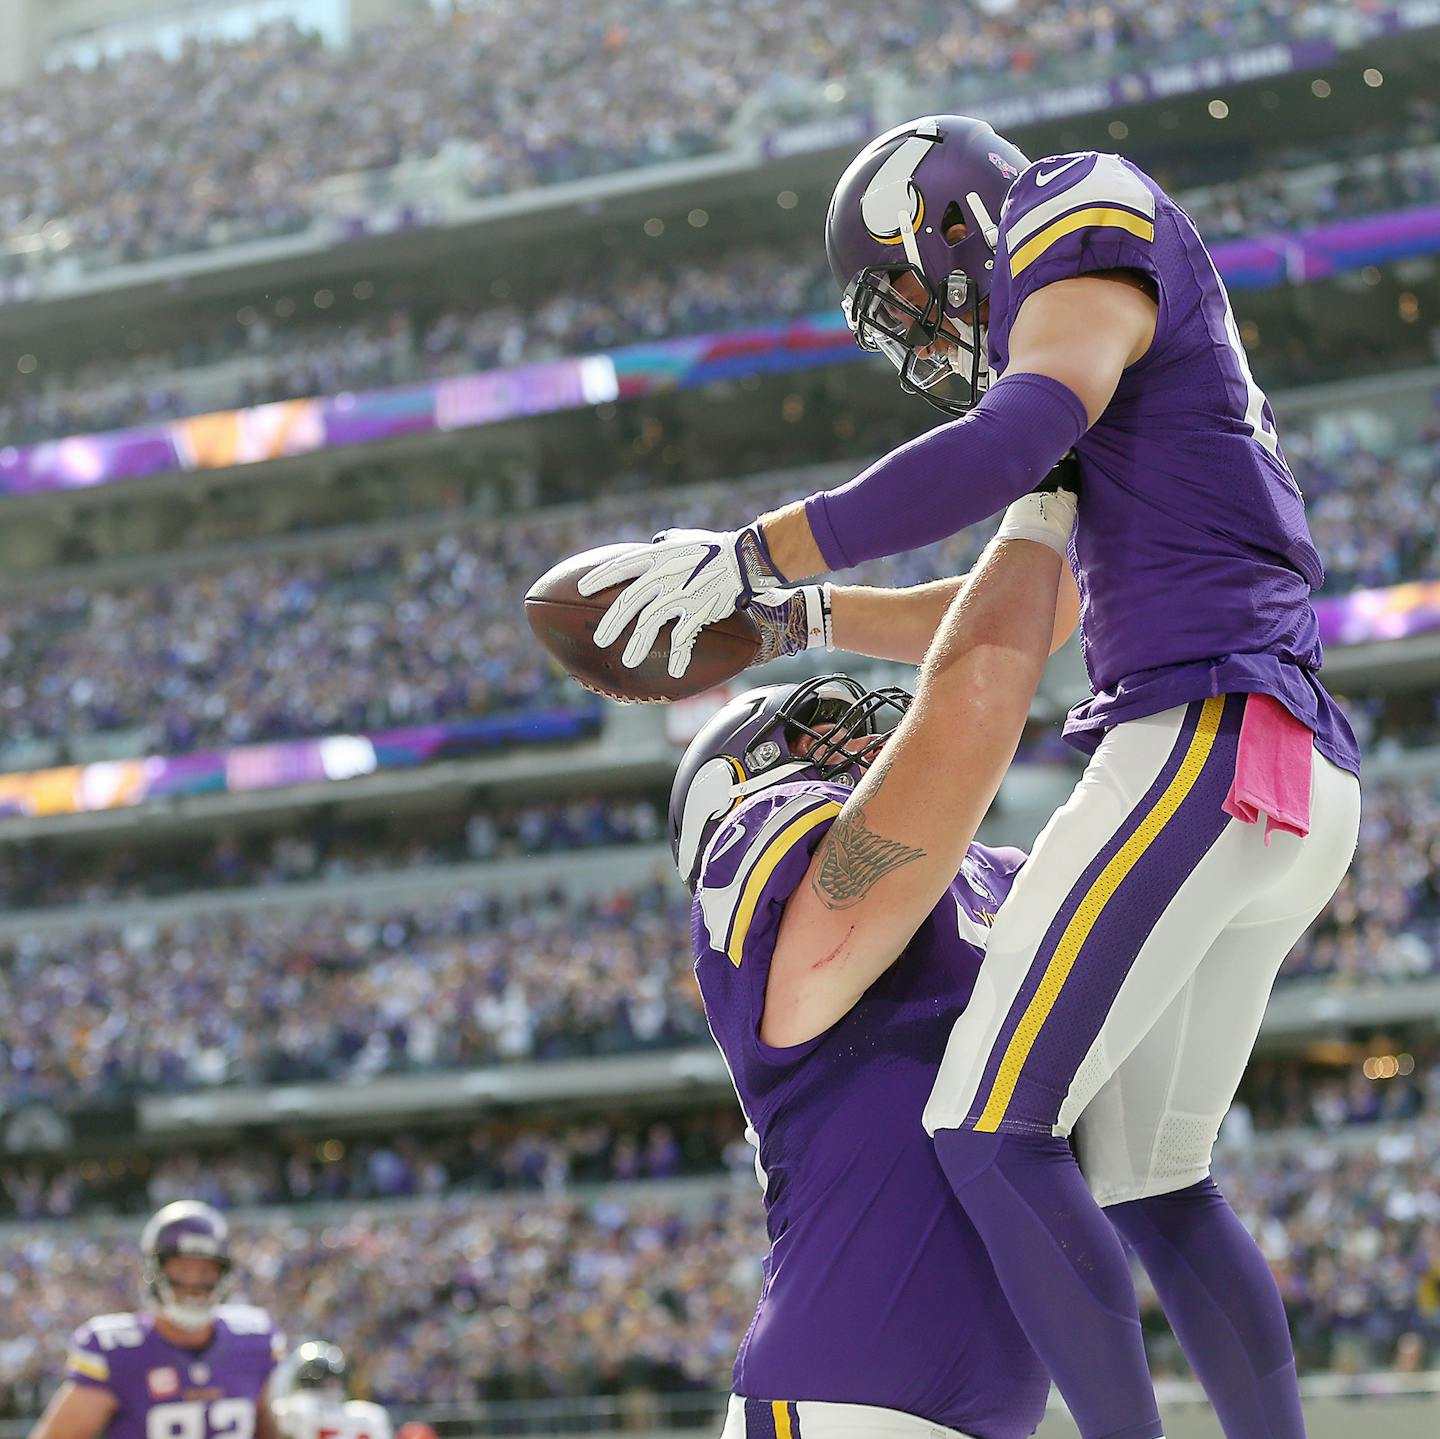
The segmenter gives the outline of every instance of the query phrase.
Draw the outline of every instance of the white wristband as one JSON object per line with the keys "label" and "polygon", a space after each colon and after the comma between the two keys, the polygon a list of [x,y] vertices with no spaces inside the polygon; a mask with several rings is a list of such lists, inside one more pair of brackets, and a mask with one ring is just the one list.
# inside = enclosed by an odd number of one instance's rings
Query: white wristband
{"label": "white wristband", "polygon": [[1078,498],[1072,491],[1061,490],[1025,494],[1007,508],[994,538],[995,542],[1017,539],[1024,539],[1047,545],[1064,559],[1077,514]]}
{"label": "white wristband", "polygon": [[830,587],[828,583],[817,585],[808,585],[801,587],[805,598],[807,623],[807,649],[823,648],[828,652],[833,651],[832,635]]}

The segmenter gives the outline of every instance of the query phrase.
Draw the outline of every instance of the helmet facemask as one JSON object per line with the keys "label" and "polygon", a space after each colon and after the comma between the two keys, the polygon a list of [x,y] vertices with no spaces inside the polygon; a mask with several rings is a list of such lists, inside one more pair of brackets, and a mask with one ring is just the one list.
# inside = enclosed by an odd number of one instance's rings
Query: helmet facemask
{"label": "helmet facemask", "polygon": [[[816,780],[854,786],[910,705],[911,695],[895,687],[869,691],[848,675],[822,675],[794,685],[782,700],[766,698],[778,687],[755,691],[730,703],[743,709],[729,735],[715,743],[708,756],[672,794],[671,836],[676,865],[685,883],[693,889],[707,845],[724,819],[748,797],[781,783]],[[717,718],[723,733],[726,723],[724,710]],[[747,702],[757,707],[748,715],[742,711]],[[707,745],[703,734],[695,743]]]}
{"label": "helmet facemask", "polygon": [[[967,303],[971,284],[963,271],[955,270],[946,279],[943,299],[916,264],[900,267],[868,266],[852,280],[842,300],[842,309],[859,346],[885,355],[897,370],[902,390],[919,396],[946,414],[963,415],[976,405],[991,382],[984,327],[975,320],[977,305]],[[911,276],[926,297],[923,309],[905,298],[895,286],[900,275]]]}
{"label": "helmet facemask", "polygon": [[[217,1310],[224,1301],[230,1269],[230,1260],[222,1255],[190,1255],[181,1250],[171,1250],[157,1255],[147,1263],[144,1279],[146,1289],[156,1302],[156,1312],[176,1327],[187,1330],[203,1330],[213,1321]],[[176,1283],[166,1272],[165,1265],[169,1260],[183,1257],[201,1258],[216,1265],[218,1272],[208,1299],[198,1300],[187,1294],[182,1298],[177,1292]],[[188,1289],[199,1287],[181,1283],[179,1288]]]}
{"label": "helmet facemask", "polygon": [[[799,754],[820,781],[854,784],[869,768],[911,703],[912,695],[896,686],[867,692],[847,677],[826,676],[821,681],[830,688],[802,686],[778,714],[776,725],[783,728],[786,746],[792,754]],[[835,680],[844,678],[853,689],[851,698],[836,693]]]}

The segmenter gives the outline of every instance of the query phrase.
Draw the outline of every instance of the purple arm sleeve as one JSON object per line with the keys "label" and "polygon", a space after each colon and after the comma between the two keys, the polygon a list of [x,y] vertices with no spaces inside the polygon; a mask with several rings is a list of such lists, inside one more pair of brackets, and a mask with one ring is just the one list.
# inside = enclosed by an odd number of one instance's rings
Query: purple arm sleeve
{"label": "purple arm sleeve", "polygon": [[987,392],[977,407],[963,418],[930,431],[891,452],[847,484],[806,498],[806,513],[814,538],[831,572],[872,559],[911,551],[949,536],[988,516],[1034,488],[1089,427],[1083,403],[1067,386],[1047,376],[1026,373],[1006,377]]}

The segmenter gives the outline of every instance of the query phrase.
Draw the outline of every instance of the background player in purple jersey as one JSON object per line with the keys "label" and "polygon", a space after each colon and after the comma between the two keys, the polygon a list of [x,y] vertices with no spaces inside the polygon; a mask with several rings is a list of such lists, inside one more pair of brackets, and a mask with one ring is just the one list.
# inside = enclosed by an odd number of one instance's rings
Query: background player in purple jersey
{"label": "background player in purple jersey", "polygon": [[[757,1154],[771,1242],[761,1300],[737,1357],[725,1439],[903,1435],[1022,1439],[1040,1423],[1050,1382],[1003,1297],[981,1240],[955,1201],[918,1120],[951,1028],[976,982],[992,922],[1025,855],[969,843],[1012,756],[1049,649],[1072,628],[1074,606],[1056,603],[1063,548],[1074,514],[1073,495],[1046,495],[1017,503],[955,604],[956,583],[898,592],[837,591],[834,625],[838,642],[863,652],[904,632],[918,652],[946,617],[913,701],[900,689],[869,692],[842,675],[754,690],[728,703],[693,741],[678,770],[670,805],[670,835],[679,873],[694,892],[693,947],[708,1019],[731,1073]],[[887,738],[885,715],[905,717]]]}
{"label": "background player in purple jersey", "polygon": [[153,1307],[137,1312],[96,1316],[73,1335],[64,1380],[32,1432],[31,1439],[218,1439],[279,1439],[266,1401],[270,1376],[286,1346],[264,1309],[221,1302],[231,1266],[226,1219],[200,1201],[182,1200],[166,1205],[151,1218],[142,1234],[144,1294]]}
{"label": "background player in purple jersey", "polygon": [[[908,442],[851,482],[726,533],[670,532],[597,570],[581,588],[631,581],[596,632],[608,644],[635,622],[624,654],[634,664],[672,620],[672,667],[682,671],[692,635],[788,576],[820,573],[927,544],[976,521],[1028,489],[1073,446],[1084,486],[1071,556],[1082,598],[1081,633],[1094,696],[1071,713],[1066,735],[1093,758],[1073,797],[1044,830],[994,934],[976,995],[960,1020],[925,1116],[951,1183],[985,1240],[1006,1293],[1088,1439],[1151,1439],[1160,1433],[1125,1256],[1097,1201],[1139,1253],[1230,1439],[1297,1439],[1304,1430],[1284,1309],[1263,1258],[1209,1178],[1210,1149],[1252,1046],[1277,968],[1347,869],[1359,827],[1358,751],[1349,726],[1318,678],[1322,655],[1310,594],[1324,576],[1266,399],[1253,382],[1223,285],[1191,220],[1150,178],[1118,156],[1086,151],[1031,163],[983,122],[937,115],[899,127],[867,145],[838,182],[827,222],[827,248],[857,340],[890,356],[903,385],[963,417]],[[1093,1198],[1068,1148],[1073,1132]]]}

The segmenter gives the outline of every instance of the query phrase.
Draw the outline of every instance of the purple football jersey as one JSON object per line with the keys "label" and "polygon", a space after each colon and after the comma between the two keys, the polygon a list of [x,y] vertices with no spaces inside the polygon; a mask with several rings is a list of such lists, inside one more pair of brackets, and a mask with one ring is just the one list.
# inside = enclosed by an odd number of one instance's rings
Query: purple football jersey
{"label": "purple football jersey", "polygon": [[769,967],[783,910],[849,791],[835,784],[778,785],[749,802],[715,834],[704,858],[691,917],[696,970],[710,1026],[727,1061],[757,1154],[771,1244],[760,1302],[734,1364],[734,1392],[753,1399],[847,1402],[901,1410],[984,1439],[1024,1439],[1040,1422],[1050,1382],[1001,1293],[984,1247],[953,1197],[920,1120],[951,1029],[971,993],[992,920],[1026,856],[973,844],[961,872],[899,958],[837,1025],[806,1044],[776,1050],[758,1037]]}
{"label": "purple football jersey", "polygon": [[1081,636],[1094,697],[1071,712],[1065,734],[1081,748],[1093,750],[1105,728],[1219,693],[1260,692],[1276,697],[1315,733],[1317,746],[1330,760],[1358,774],[1358,748],[1346,719],[1317,679],[1323,653],[1310,595],[1323,581],[1323,568],[1310,537],[1301,494],[1281,450],[1270,405],[1253,380],[1223,284],[1189,216],[1151,179],[1119,156],[1088,151],[1041,160],[1018,177],[1002,212],[989,319],[991,361],[1004,370],[1011,326],[1026,297],[1052,282],[1097,271],[1124,269],[1147,275],[1157,294],[1160,315],[1148,354],[1126,370],[1105,413],[1077,444],[1084,481],[1072,554],[1082,599]]}
{"label": "purple football jersey", "polygon": [[218,1310],[210,1343],[201,1349],[182,1348],[169,1342],[157,1331],[154,1315],[125,1313],[96,1316],[74,1332],[67,1360],[66,1378],[75,1383],[109,1390],[119,1404],[106,1432],[106,1439],[253,1439],[258,1401],[274,1367],[284,1353],[286,1343],[263,1308],[231,1303]]}

